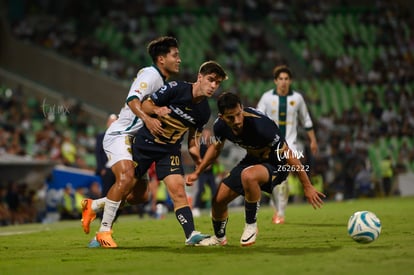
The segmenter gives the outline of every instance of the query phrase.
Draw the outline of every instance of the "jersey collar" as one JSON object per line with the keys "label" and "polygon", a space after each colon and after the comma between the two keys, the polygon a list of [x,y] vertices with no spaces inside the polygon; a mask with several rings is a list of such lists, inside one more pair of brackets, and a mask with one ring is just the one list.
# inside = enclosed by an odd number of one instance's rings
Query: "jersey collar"
{"label": "jersey collar", "polygon": [[153,67],[158,71],[164,82],[165,83],[167,78],[165,78],[167,77],[163,75],[158,67],[154,64],[152,64],[152,68]]}
{"label": "jersey collar", "polygon": [[[293,95],[293,91],[291,87],[290,86],[288,94],[285,96],[288,96]],[[273,88],[273,93],[274,95],[278,95],[279,96],[277,93],[277,86],[274,90]]]}

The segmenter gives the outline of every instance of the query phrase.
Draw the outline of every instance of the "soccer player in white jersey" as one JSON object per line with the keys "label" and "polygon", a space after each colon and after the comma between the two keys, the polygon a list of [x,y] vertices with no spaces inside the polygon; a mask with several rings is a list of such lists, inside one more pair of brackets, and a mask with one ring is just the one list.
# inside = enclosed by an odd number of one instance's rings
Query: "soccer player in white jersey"
{"label": "soccer player in white jersey", "polygon": [[[264,93],[258,103],[257,108],[271,118],[277,123],[289,146],[292,151],[294,156],[303,156],[303,151],[298,147],[297,136],[297,132],[299,121],[307,132],[308,137],[310,141],[310,147],[312,154],[316,154],[318,150],[317,140],[313,128],[313,124],[304,99],[300,93],[291,89],[292,77],[292,72],[287,66],[283,65],[274,67],[273,73],[275,88]],[[285,221],[285,210],[288,204],[289,190],[286,179],[282,184],[276,186],[273,190],[271,197],[275,211],[272,222],[276,224],[283,224]]]}
{"label": "soccer player in white jersey", "polygon": [[[131,144],[133,135],[142,127],[144,123],[151,133],[156,134],[162,134],[163,132],[160,121],[147,115],[141,108],[141,102],[144,96],[151,94],[161,88],[172,74],[178,73],[181,61],[178,47],[178,43],[175,38],[166,36],[155,39],[148,44],[147,50],[153,61],[152,65],[141,69],[138,73],[130,88],[125,104],[119,113],[119,117],[106,131],[103,143],[104,149],[108,157],[107,166],[111,168],[115,175],[116,180],[114,184],[107,193],[106,197],[95,200],[85,199],[82,204],[82,226],[85,233],[89,233],[90,229],[90,223],[95,219],[97,210],[104,209],[100,228],[96,235],[96,240],[100,243],[94,245],[91,241],[92,246],[99,246],[109,248],[113,248],[118,247],[112,237],[112,225],[121,204],[125,200],[132,204],[143,202],[147,200],[148,192],[146,192],[147,184],[136,184],[135,173],[135,165],[132,156]],[[160,108],[158,115],[162,116],[167,109]],[[132,197],[133,193],[143,194],[141,198]],[[135,189],[136,190],[141,189],[142,192],[130,192]],[[143,178],[138,180],[143,181],[147,180]]]}

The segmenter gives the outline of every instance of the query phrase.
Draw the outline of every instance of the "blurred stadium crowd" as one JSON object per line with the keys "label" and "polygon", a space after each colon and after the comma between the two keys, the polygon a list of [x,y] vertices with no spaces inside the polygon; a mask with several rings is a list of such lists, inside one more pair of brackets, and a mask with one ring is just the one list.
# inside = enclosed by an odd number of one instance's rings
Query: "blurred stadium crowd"
{"label": "blurred stadium crowd", "polygon": [[[274,66],[284,63],[292,67],[295,73],[293,88],[302,92],[313,116],[320,152],[315,158],[304,160],[311,164],[312,176],[322,176],[324,189],[329,199],[367,196],[398,195],[398,186],[394,187],[391,194],[384,194],[381,184],[386,163],[391,163],[394,180],[397,174],[414,170],[414,36],[411,10],[395,1],[378,0],[368,6],[362,1],[306,1],[264,0],[228,1],[206,0],[193,1],[163,0],[153,1],[104,0],[94,1],[9,1],[9,22],[13,35],[19,39],[55,52],[125,83],[130,83],[139,68],[150,63],[144,47],[148,41],[160,35],[172,35],[178,38],[183,62],[181,72],[177,79],[192,80],[201,62],[210,59],[219,61],[231,75],[223,89],[238,92],[246,105],[254,107],[263,92],[273,87],[271,72]],[[103,127],[88,124],[88,114],[81,110],[76,99],[69,98],[59,105],[70,107],[70,113],[45,114],[42,100],[35,96],[23,97],[19,87],[8,87],[0,83],[0,154],[12,154],[52,160],[65,165],[94,170],[95,136]],[[20,207],[7,205],[15,183],[8,183],[9,187],[0,189],[2,209]],[[0,222],[7,224],[7,220],[0,210]],[[21,199],[22,205],[27,205],[31,199]],[[33,215],[22,220],[33,221]]]}

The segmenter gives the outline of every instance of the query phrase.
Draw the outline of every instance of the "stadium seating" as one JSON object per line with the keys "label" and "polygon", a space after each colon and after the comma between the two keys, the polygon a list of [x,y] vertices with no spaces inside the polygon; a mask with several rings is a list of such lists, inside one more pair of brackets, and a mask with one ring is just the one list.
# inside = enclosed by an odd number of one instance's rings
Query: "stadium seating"
{"label": "stadium seating", "polygon": [[[285,18],[276,20],[271,15],[273,7],[269,7],[268,14],[263,14],[261,20],[255,21],[230,5],[239,5],[239,1],[231,1],[228,5],[229,14],[221,13],[219,8],[206,7],[194,10],[187,10],[183,7],[161,8],[154,14],[140,14],[138,18],[139,31],[135,33],[128,32],[118,26],[116,22],[104,17],[99,23],[91,35],[105,46],[112,58],[121,59],[134,68],[151,62],[139,44],[132,47],[124,43],[127,37],[145,37],[145,41],[155,35],[172,33],[178,37],[181,45],[180,50],[183,58],[182,71],[194,73],[206,58],[213,58],[228,68],[229,80],[223,83],[223,90],[238,91],[249,104],[254,106],[264,91],[274,87],[269,74],[276,64],[264,65],[267,57],[262,53],[267,50],[265,45],[259,49],[253,47],[255,39],[249,36],[248,27],[262,24],[263,36],[270,39],[270,44],[285,44],[299,64],[305,68],[305,73],[294,79],[293,87],[303,93],[306,98],[319,100],[314,104],[308,104],[316,124],[321,116],[334,112],[337,118],[344,116],[352,107],[357,107],[364,116],[371,111],[372,104],[362,102],[364,92],[371,86],[377,97],[382,108],[388,104],[385,93],[389,80],[383,75],[380,81],[370,84],[366,76],[379,60],[386,71],[394,71],[380,58],[393,59],[388,55],[390,49],[403,48],[413,35],[410,27],[404,18],[396,18],[397,12],[391,13],[391,19],[398,23],[399,31],[392,34],[400,35],[398,41],[403,45],[381,43],[381,35],[384,31],[379,23],[368,19],[364,14],[368,11],[373,11],[381,18],[383,10],[374,10],[370,7],[336,6],[332,2],[324,11],[324,17],[317,22],[307,19],[307,11],[296,4],[291,6]],[[392,150],[392,154],[396,159],[403,142],[407,142],[409,150],[413,149],[412,139],[408,136],[389,138],[387,133],[381,133],[366,150],[376,175],[380,170],[379,161]],[[226,52],[223,47],[229,38],[222,28],[224,23],[237,23],[243,30],[243,39],[239,39],[236,50],[230,53]],[[322,73],[316,74],[311,65],[313,59],[306,59],[303,54],[305,49],[310,50],[310,55],[317,53],[323,61],[324,67]],[[399,79],[393,80],[393,85],[397,92],[406,87],[412,100],[414,93],[414,80],[407,76],[403,82]],[[339,72],[335,67],[335,61],[344,54],[354,58],[354,62],[346,72]],[[303,36],[292,36],[291,30],[302,30]],[[406,167],[414,171],[414,161],[406,163]],[[131,79],[132,75],[124,74],[116,77]],[[29,138],[28,149],[33,145],[33,138]],[[385,8],[393,9],[393,4],[386,3]],[[87,162],[93,164],[91,157],[86,155]],[[363,80],[355,80],[358,75],[363,75]],[[396,110],[400,112],[398,104],[394,103]],[[211,42],[213,35],[216,40]]]}

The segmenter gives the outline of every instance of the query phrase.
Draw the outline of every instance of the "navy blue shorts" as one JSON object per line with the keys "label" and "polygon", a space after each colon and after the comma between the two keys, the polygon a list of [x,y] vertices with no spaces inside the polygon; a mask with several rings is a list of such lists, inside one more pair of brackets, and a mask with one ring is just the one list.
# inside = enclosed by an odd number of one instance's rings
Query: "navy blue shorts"
{"label": "navy blue shorts", "polygon": [[167,153],[165,152],[159,152],[140,150],[134,151],[133,158],[136,164],[135,173],[138,178],[142,177],[147,171],[153,162],[157,163],[155,166],[156,174],[159,180],[163,180],[167,176],[173,174],[179,174],[184,175],[184,170],[182,165],[181,156],[181,150],[175,150]]}
{"label": "navy blue shorts", "polygon": [[228,176],[221,181],[226,185],[232,190],[237,193],[244,196],[244,190],[242,185],[241,176],[242,171],[246,168],[253,165],[262,165],[268,169],[269,175],[269,179],[267,183],[261,185],[261,190],[270,194],[275,186],[283,182],[287,177],[289,173],[288,171],[280,171],[274,166],[269,163],[263,163],[243,164],[239,164],[233,168]]}

